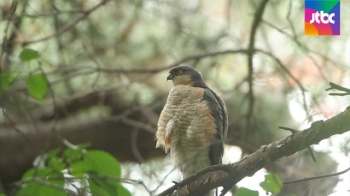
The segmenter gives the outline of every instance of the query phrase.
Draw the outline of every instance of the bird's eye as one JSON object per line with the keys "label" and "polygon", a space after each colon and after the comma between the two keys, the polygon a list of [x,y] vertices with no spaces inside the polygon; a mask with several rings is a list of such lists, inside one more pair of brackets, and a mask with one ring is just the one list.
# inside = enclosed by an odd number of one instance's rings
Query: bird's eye
{"label": "bird's eye", "polygon": [[182,74],[183,71],[181,70],[177,70],[176,73],[178,75]]}

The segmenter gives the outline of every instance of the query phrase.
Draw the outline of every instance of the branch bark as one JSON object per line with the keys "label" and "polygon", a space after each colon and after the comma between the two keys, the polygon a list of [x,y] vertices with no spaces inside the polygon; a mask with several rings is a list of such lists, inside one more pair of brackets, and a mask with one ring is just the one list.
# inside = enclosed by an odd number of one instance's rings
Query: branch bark
{"label": "branch bark", "polygon": [[191,195],[200,195],[214,188],[222,186],[224,187],[223,194],[234,185],[245,177],[251,176],[256,172],[271,163],[285,156],[289,156],[308,147],[313,144],[316,144],[322,140],[336,134],[341,134],[350,130],[350,106],[347,110],[325,121],[316,121],[309,128],[297,133],[291,135],[283,139],[262,147],[257,151],[246,157],[242,160],[233,164],[213,166],[200,171],[166,190],[157,196],[165,196],[172,195],[176,190],[176,194],[180,196]]}
{"label": "branch bark", "polygon": [[[132,138],[131,131],[134,127],[123,123],[125,116],[111,116],[83,121],[74,118],[70,118],[65,120],[59,120],[53,132],[52,129],[53,122],[47,122],[37,123],[38,130],[34,130],[34,128],[25,124],[16,124],[17,131],[11,126],[0,126],[0,174],[1,181],[5,184],[18,180],[23,173],[32,166],[33,161],[35,157],[45,151],[58,147],[63,147],[62,138],[66,139],[75,144],[85,143],[88,142],[92,144],[91,149],[100,149],[109,152],[121,162],[128,160],[136,162],[137,160],[132,152],[131,145]],[[137,147],[140,152],[146,160],[156,157],[164,156],[164,152],[159,149],[155,149],[154,133],[150,134],[147,130],[141,128],[136,139]],[[129,119],[140,119],[138,111],[127,116]],[[49,145],[45,146],[48,141]]]}

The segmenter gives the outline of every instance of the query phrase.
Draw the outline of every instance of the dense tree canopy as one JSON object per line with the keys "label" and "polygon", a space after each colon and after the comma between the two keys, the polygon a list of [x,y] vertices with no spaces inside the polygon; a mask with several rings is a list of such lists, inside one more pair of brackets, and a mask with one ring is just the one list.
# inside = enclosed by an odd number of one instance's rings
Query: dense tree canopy
{"label": "dense tree canopy", "polygon": [[[124,194],[143,195],[160,193],[171,185],[172,180],[179,181],[166,176],[173,170],[172,164],[161,149],[156,149],[154,136],[159,115],[172,84],[165,81],[170,68],[183,64],[195,67],[201,71],[205,80],[226,102],[229,119],[229,131],[224,161],[229,162],[238,161],[231,152],[232,146],[238,147],[242,152],[240,159],[255,152],[275,145],[289,145],[288,153],[280,154],[278,162],[274,154],[260,166],[277,175],[283,182],[333,173],[350,167],[349,162],[339,160],[349,160],[350,141],[348,117],[350,78],[350,1],[341,1],[341,36],[304,36],[304,0],[278,0],[240,1],[236,0],[202,1],[101,0],[95,1],[44,0],[40,1],[18,0],[0,1],[1,13],[0,33],[1,43],[0,66],[0,193],[26,195],[22,188],[31,183],[38,183],[58,195],[67,191],[67,174],[82,178],[89,173],[88,188],[102,195]],[[318,195],[343,194],[345,187],[335,188],[349,181],[343,174],[336,177],[300,183],[285,184],[275,195]],[[319,120],[325,120],[326,129],[314,128]],[[70,172],[68,168],[84,168],[82,173]],[[41,176],[53,176],[51,171],[59,176],[51,181]],[[292,140],[291,145],[288,138],[302,138],[306,136],[307,140]],[[211,186],[223,186],[218,178]],[[252,173],[241,170],[243,177],[254,174]],[[114,172],[108,173],[106,168],[116,168]],[[111,183],[115,190],[102,182]],[[120,182],[134,185],[124,187]],[[319,145],[310,145],[324,139]],[[292,131],[278,129],[283,126]],[[73,187],[72,194],[79,194]],[[99,167],[101,162],[109,163]],[[322,135],[315,137],[316,131]],[[89,195],[85,191],[79,195]],[[133,178],[142,176],[142,180]],[[228,174],[217,174],[221,177]]]}

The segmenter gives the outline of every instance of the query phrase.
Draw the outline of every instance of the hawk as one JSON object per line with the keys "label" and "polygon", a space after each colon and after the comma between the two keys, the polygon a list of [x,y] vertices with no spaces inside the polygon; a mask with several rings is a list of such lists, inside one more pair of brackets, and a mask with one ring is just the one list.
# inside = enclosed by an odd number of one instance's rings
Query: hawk
{"label": "hawk", "polygon": [[221,164],[224,150],[223,143],[227,136],[228,120],[225,104],[221,98],[213,91],[212,91],[204,81],[200,72],[192,67],[186,66],[177,66],[170,70],[167,80],[172,80],[173,86],[168,95],[167,102],[162,111],[158,123],[158,128],[156,134],[157,143],[155,147],[163,147],[166,153],[170,152],[172,158],[182,174],[184,179],[191,175],[200,170],[213,165]]}

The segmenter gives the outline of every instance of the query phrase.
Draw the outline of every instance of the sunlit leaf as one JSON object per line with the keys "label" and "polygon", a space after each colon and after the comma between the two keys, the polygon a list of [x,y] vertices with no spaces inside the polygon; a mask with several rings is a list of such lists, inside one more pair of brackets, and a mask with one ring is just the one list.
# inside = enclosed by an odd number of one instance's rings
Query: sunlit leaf
{"label": "sunlit leaf", "polygon": [[[119,182],[117,181],[100,177],[102,178],[93,178],[89,180],[90,185],[90,189],[93,194],[96,195],[104,194],[105,192],[109,193],[106,195],[118,195],[118,188]],[[98,175],[96,174],[95,174],[96,176]]]}
{"label": "sunlit leaf", "polygon": [[91,150],[86,153],[86,154],[84,158],[84,161],[89,171],[94,171],[100,175],[107,175],[119,178],[121,177],[121,167],[119,163],[113,156],[106,152],[102,151],[95,150]]}
{"label": "sunlit leaf", "polygon": [[61,171],[65,169],[66,167],[66,163],[63,162],[61,158],[57,157],[51,157],[48,162],[48,167],[49,167],[57,171]]}
{"label": "sunlit leaf", "polygon": [[82,158],[84,154],[84,150],[80,149],[74,150],[76,149],[67,149],[64,151],[64,155],[68,162],[70,162],[82,159]]}
{"label": "sunlit leaf", "polygon": [[37,178],[41,179],[41,181],[47,183],[45,184],[34,181],[30,181],[24,184],[23,188],[20,189],[16,194],[16,195],[21,196],[33,195],[40,196],[52,195],[63,196],[67,194],[62,190],[57,189],[60,188],[64,189],[63,188],[64,183],[63,176],[59,171],[54,172],[51,168],[45,167],[47,168],[41,168],[37,169],[33,168],[29,170],[22,176],[22,180],[29,180],[30,178],[35,176]]}
{"label": "sunlit leaf", "polygon": [[279,175],[272,173],[268,173],[270,174],[265,175],[265,179],[264,181],[260,183],[260,185],[265,191],[270,192],[275,195],[276,195],[280,192],[283,185],[283,183],[279,176]]}
{"label": "sunlit leaf", "polygon": [[90,191],[95,195],[108,196],[112,193],[108,193],[110,192],[104,188],[106,187],[100,186],[95,180],[91,180],[90,178],[89,182],[90,186]]}
{"label": "sunlit leaf", "polygon": [[39,55],[40,54],[36,51],[31,49],[26,48],[22,50],[19,56],[22,61],[29,61],[38,57]]}
{"label": "sunlit leaf", "polygon": [[257,191],[252,190],[242,187],[240,189],[239,187],[235,193],[235,196],[259,196],[259,192]]}
{"label": "sunlit leaf", "polygon": [[[118,191],[124,191],[118,189],[120,183],[118,180],[121,175],[121,167],[119,163],[113,156],[106,152],[96,150],[92,150],[87,152],[84,158],[85,168],[88,173],[93,177],[89,180],[91,192],[94,194],[99,195],[99,194],[104,195],[107,190],[107,195],[118,195]],[[97,176],[109,176],[115,179],[99,177]]]}
{"label": "sunlit leaf", "polygon": [[40,184],[36,182],[30,182],[26,184],[24,188],[20,189],[20,191],[15,195],[20,196],[26,196],[30,195],[41,196],[46,196],[50,195],[57,196],[66,196],[66,192],[63,190],[59,190],[55,188],[52,187],[55,185],[57,185],[63,189],[63,181],[59,182],[48,182],[51,184],[46,185]]}
{"label": "sunlit leaf", "polygon": [[0,96],[10,87],[15,80],[14,74],[13,73],[9,73],[7,74],[0,74]]}
{"label": "sunlit leaf", "polygon": [[42,168],[38,169],[32,168],[30,169],[24,173],[24,174],[21,179],[23,180],[27,178],[32,177],[35,175],[36,176],[45,177],[49,176],[53,172],[51,168]]}
{"label": "sunlit leaf", "polygon": [[83,178],[87,172],[86,171],[86,167],[84,162],[82,161],[77,161],[70,164],[70,170],[71,170],[70,174],[74,176],[79,178]]}
{"label": "sunlit leaf", "polygon": [[40,101],[43,100],[44,97],[48,90],[48,83],[44,75],[42,74],[38,74],[36,75],[29,75],[28,79],[27,80],[27,84],[28,90],[31,96],[35,98]]}

